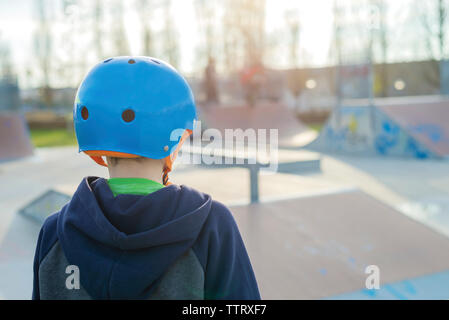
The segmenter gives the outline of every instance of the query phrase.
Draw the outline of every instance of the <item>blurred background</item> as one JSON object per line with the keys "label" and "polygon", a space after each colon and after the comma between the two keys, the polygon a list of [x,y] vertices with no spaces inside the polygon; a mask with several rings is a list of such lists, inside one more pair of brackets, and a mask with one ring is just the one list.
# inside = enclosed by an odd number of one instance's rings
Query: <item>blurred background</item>
{"label": "blurred background", "polygon": [[[114,56],[152,56],[167,61],[180,71],[193,89],[204,128],[279,129],[279,165],[277,174],[258,172],[263,164],[232,166],[179,166],[172,176],[173,182],[190,185],[210,194],[231,207],[246,243],[260,285],[262,297],[274,299],[449,299],[449,89],[449,0],[319,0],[315,1],[257,0],[0,0],[0,299],[26,299],[31,296],[32,260],[38,232],[44,218],[66,203],[82,178],[88,175],[107,176],[107,172],[77,152],[72,115],[72,107],[77,88],[88,70],[97,63]],[[365,287],[367,265],[380,266],[380,290]]]}
{"label": "blurred background", "polygon": [[[16,2],[0,1],[0,52],[2,109],[30,111],[44,110],[59,114],[70,113],[73,97],[78,85],[89,68],[105,58],[121,55],[147,55],[161,58],[179,69],[186,77],[193,88],[198,101],[218,101],[223,104],[241,102],[256,94],[258,99],[283,102],[308,119],[315,112],[318,124],[332,108],[336,94],[337,78],[344,79],[341,90],[346,98],[363,98],[369,95],[368,79],[372,73],[373,96],[378,97],[429,95],[449,92],[444,79],[448,73],[446,60],[448,55],[446,16],[447,6],[446,1],[416,1],[412,0],[384,1],[319,0],[315,2],[278,0],[255,1],[251,0],[202,1],[162,0],[99,1],[67,0],[21,0]],[[255,87],[257,93],[249,94],[246,87]],[[345,65],[339,73],[335,67],[339,65]]]}

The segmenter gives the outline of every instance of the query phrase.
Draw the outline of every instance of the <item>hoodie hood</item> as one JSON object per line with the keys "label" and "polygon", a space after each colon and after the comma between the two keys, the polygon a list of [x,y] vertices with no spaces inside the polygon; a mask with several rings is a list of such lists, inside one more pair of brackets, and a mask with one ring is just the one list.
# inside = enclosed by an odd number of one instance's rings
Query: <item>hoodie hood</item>
{"label": "hoodie hood", "polygon": [[198,237],[211,210],[212,202],[211,197],[184,186],[170,185],[145,196],[122,194],[114,196],[105,179],[96,177],[89,177],[82,180],[72,199],[60,212],[57,223],[57,234],[65,255],[70,264],[78,266],[80,273],[80,283],[93,299],[145,299],[149,297],[158,284],[163,274],[177,259],[191,248]]}

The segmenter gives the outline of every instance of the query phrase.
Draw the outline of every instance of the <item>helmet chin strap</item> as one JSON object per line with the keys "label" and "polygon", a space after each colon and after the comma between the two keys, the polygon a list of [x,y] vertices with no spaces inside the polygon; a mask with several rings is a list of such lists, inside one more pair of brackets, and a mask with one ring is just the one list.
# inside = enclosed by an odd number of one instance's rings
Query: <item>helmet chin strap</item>
{"label": "helmet chin strap", "polygon": [[183,134],[174,152],[170,155],[164,159],[165,161],[162,178],[163,184],[166,186],[172,184],[168,181],[169,179],[168,174],[172,169],[173,164],[177,157],[178,153],[186,139],[194,132],[190,129],[186,129]]}
{"label": "helmet chin strap", "polygon": [[94,156],[90,155],[88,156],[98,164],[105,167],[108,167],[107,163],[106,163],[102,157],[103,156]]}

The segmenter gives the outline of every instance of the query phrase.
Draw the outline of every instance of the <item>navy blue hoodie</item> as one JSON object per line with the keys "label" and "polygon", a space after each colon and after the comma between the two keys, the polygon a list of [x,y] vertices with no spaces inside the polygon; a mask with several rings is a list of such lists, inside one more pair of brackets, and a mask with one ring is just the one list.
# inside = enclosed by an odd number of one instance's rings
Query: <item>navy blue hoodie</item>
{"label": "navy blue hoodie", "polygon": [[[207,195],[185,186],[171,185],[145,196],[122,194],[114,196],[104,178],[88,177],[81,182],[71,201],[59,212],[47,218],[40,232],[35,257],[33,299],[260,299],[257,283],[243,242],[231,213],[227,208]],[[80,285],[76,286],[75,270],[71,266],[76,267]]]}

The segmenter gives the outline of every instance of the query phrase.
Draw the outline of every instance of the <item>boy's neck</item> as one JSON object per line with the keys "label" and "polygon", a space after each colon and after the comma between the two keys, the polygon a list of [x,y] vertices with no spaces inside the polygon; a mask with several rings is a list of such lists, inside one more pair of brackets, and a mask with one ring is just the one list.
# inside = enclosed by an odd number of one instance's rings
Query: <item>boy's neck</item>
{"label": "boy's neck", "polygon": [[134,165],[129,165],[123,166],[119,165],[112,167],[108,168],[110,178],[142,178],[162,183],[162,167],[157,167]]}

